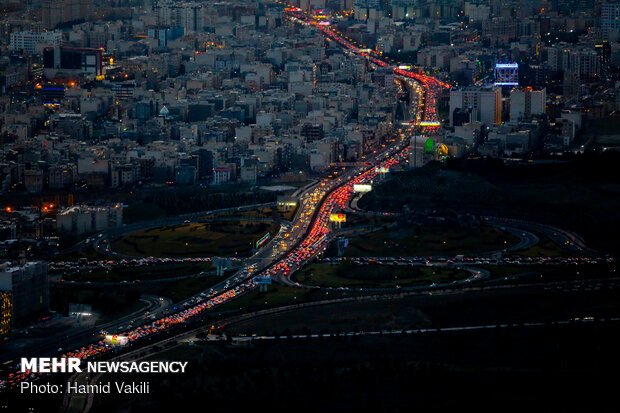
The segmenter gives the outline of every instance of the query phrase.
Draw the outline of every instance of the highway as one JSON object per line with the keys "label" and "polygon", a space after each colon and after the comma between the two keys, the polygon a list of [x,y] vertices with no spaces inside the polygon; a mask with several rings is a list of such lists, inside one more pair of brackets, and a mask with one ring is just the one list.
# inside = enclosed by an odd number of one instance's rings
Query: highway
{"label": "highway", "polygon": [[[370,181],[377,176],[374,166],[334,169],[323,179],[303,189],[299,194],[299,205],[296,215],[291,223],[283,226],[280,232],[268,245],[248,260],[246,266],[212,288],[186,300],[178,305],[179,311],[128,329],[123,332],[131,345],[135,343],[137,347],[144,347],[145,339],[150,339],[147,347],[168,340],[172,329],[181,326],[190,325],[216,307],[254,289],[255,285],[251,280],[255,275],[264,276],[289,285],[297,285],[289,279],[291,274],[323,251],[329,243],[331,230],[330,215],[345,210],[353,194],[353,185]],[[449,86],[427,76],[394,67],[394,72],[398,75],[415,81],[424,87],[420,107],[420,118],[427,122],[433,122],[437,120],[434,104],[435,93],[441,88]],[[214,211],[208,211],[171,218],[152,223],[127,226],[108,231],[94,241],[95,248],[109,253],[107,245],[112,238],[120,234],[153,226],[169,225],[187,220],[195,219],[210,213],[239,211],[257,206],[250,206]],[[394,144],[372,154],[367,161],[387,167],[394,166],[408,157],[408,148],[406,141],[400,140]],[[83,358],[98,357],[112,353],[113,347],[104,341],[99,341],[65,353],[62,356]],[[332,29],[317,26],[328,36],[355,54],[366,57],[375,65],[385,67],[388,63],[354,45]],[[29,372],[21,373],[15,372],[8,378],[0,379],[0,389],[14,387],[21,381],[37,378]],[[305,16],[297,15],[297,10],[290,15],[305,24],[317,25]],[[73,248],[84,247],[86,243]],[[485,276],[480,272],[477,277]]]}
{"label": "highway", "polygon": [[[256,288],[251,278],[257,275],[269,277],[289,284],[291,273],[302,266],[325,249],[329,241],[330,214],[345,209],[353,193],[353,185],[372,180],[378,174],[373,166],[336,170],[332,170],[328,177],[307,188],[300,194],[298,211],[290,226],[283,226],[279,234],[253,257],[243,269],[208,290],[181,303],[178,307],[180,311],[123,332],[130,344],[166,331],[195,319],[217,306]],[[97,237],[93,242],[96,250],[109,254],[109,242],[120,234],[156,226],[169,225],[190,219],[194,219],[217,211],[206,211],[143,224],[135,224],[109,230]],[[448,86],[430,77],[394,68],[399,75],[415,79],[425,86],[424,119],[435,119],[434,94],[436,89]],[[408,158],[408,148],[405,141],[399,140],[393,145],[376,151],[368,157],[368,161],[388,168]],[[63,354],[61,356],[85,358],[101,356],[112,351],[111,345],[102,340]],[[13,372],[9,379],[0,379],[0,389],[15,387],[20,381],[34,378],[30,372]],[[320,26],[325,35],[337,41],[352,52],[364,56],[364,52],[346,41],[334,31]],[[388,64],[377,58],[370,57],[373,64],[384,67]],[[256,206],[225,209],[216,212],[235,212]],[[73,247],[71,252],[87,245],[86,241]],[[305,17],[304,24],[317,24]]]}
{"label": "highway", "polygon": [[596,254],[597,252],[586,245],[584,240],[578,235],[572,232],[560,228],[545,224],[517,219],[497,217],[488,216],[482,218],[490,224],[498,226],[510,226],[535,231],[546,236],[558,245],[573,252],[582,253]]}
{"label": "highway", "polygon": [[397,77],[410,79],[420,84],[423,89],[418,91],[423,95],[423,99],[418,108],[419,114],[412,123],[420,127],[421,131],[429,132],[435,130],[440,126],[436,108],[436,95],[442,89],[451,87],[450,85],[430,76],[424,74],[419,70],[412,69],[405,63],[384,57],[382,52],[370,49],[363,45],[357,44],[354,40],[339,32],[328,21],[314,19],[311,13],[304,11],[293,5],[277,0],[273,1],[278,4],[285,7],[286,14],[294,22],[315,27],[322,31],[325,36],[341,45],[348,53],[366,58],[374,67],[383,67],[391,69]]}
{"label": "highway", "polygon": [[2,354],[3,361],[12,360],[17,360],[22,357],[43,357],[57,353],[59,349],[87,345],[100,338],[100,331],[118,331],[119,327],[135,325],[139,325],[147,321],[145,313],[155,317],[161,316],[167,307],[171,304],[170,300],[148,295],[143,295],[140,300],[146,304],[140,309],[118,319],[104,323],[87,325],[83,327],[73,328],[69,332],[63,331],[59,333],[48,335],[40,339],[33,339],[24,345],[19,341],[14,341],[10,344],[14,345]]}

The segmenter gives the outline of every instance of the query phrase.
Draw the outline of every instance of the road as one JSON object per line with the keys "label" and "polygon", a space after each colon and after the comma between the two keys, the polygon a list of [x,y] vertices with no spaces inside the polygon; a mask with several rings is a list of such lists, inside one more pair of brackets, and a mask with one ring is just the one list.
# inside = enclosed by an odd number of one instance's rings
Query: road
{"label": "road", "polygon": [[99,339],[101,331],[118,331],[119,327],[128,327],[134,325],[139,325],[148,321],[144,314],[149,314],[155,317],[159,317],[172,302],[168,299],[147,295],[142,295],[141,300],[146,305],[132,313],[112,321],[98,324],[92,324],[71,329],[70,332],[63,332],[47,335],[41,339],[28,339],[26,338],[14,340],[10,343],[12,347],[2,354],[2,361],[17,360],[22,357],[31,357],[48,356],[58,353],[60,348],[73,348],[83,346],[91,343]]}
{"label": "road", "polygon": [[522,229],[535,231],[546,236],[559,246],[574,252],[596,254],[597,252],[586,245],[584,240],[578,235],[570,231],[549,225],[525,220],[489,216],[481,217],[490,224],[501,226],[511,226]]}
{"label": "road", "polygon": [[[369,181],[377,175],[373,166],[331,171],[328,177],[304,190],[300,195],[298,211],[290,227],[283,226],[277,237],[271,241],[269,247],[263,249],[253,257],[246,267],[207,291],[189,299],[179,305],[180,312],[157,319],[150,323],[123,332],[130,343],[153,336],[195,319],[215,307],[255,288],[251,276],[260,275],[275,278],[284,282],[290,282],[289,275],[325,249],[328,239],[331,213],[340,210],[344,210],[353,192],[353,185]],[[146,224],[135,224],[108,230],[96,237],[94,243],[96,249],[102,252],[109,252],[109,240],[122,234],[155,226],[170,225],[181,221],[194,219],[216,211],[206,211],[157,221]],[[374,151],[367,160],[389,168],[407,158],[408,148],[405,141],[398,141],[393,145]],[[428,76],[401,71],[399,75],[415,79],[425,86],[424,119],[434,119],[434,90],[445,85]],[[102,340],[98,342],[66,353],[63,356],[84,358],[99,356],[110,352],[113,348]],[[30,377],[30,372],[13,374],[10,381],[0,380],[0,389],[13,386]],[[333,31],[322,29],[326,35],[336,40],[354,53],[364,55],[361,51],[346,42]],[[216,212],[234,212],[257,206],[220,209]],[[372,64],[386,67],[387,63],[375,58],[371,58]],[[72,248],[78,249],[87,245],[87,241]]]}

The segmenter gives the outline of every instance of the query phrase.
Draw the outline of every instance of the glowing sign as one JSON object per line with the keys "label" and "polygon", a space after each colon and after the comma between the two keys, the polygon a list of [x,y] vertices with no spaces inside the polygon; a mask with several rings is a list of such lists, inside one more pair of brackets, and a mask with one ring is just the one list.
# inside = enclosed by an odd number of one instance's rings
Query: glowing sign
{"label": "glowing sign", "polygon": [[402,65],[398,67],[399,69],[404,70],[410,70],[411,68],[411,66],[409,65]]}
{"label": "glowing sign", "polygon": [[346,222],[346,215],[344,214],[331,214],[329,218],[330,221],[333,222]]}
{"label": "glowing sign", "polygon": [[445,144],[441,144],[437,149],[437,153],[441,156],[447,156],[449,151],[447,146]]}
{"label": "glowing sign", "polygon": [[518,63],[499,63],[495,65],[495,85],[502,86],[514,86],[518,85],[519,76],[518,71]]}
{"label": "glowing sign", "polygon": [[258,248],[262,246],[270,237],[270,233],[266,233],[264,236],[259,239],[256,243],[256,248]]}
{"label": "glowing sign", "polygon": [[434,147],[434,143],[432,139],[430,138],[428,138],[425,142],[424,149],[425,147],[425,152],[430,152],[432,151]]}
{"label": "glowing sign", "polygon": [[436,121],[422,121],[418,123],[419,126],[434,127],[440,126],[441,124],[440,122]]}
{"label": "glowing sign", "polygon": [[354,184],[353,187],[353,191],[357,193],[366,193],[371,191],[372,190],[372,186],[367,184]]}
{"label": "glowing sign", "polygon": [[128,344],[128,337],[119,335],[106,335],[105,337],[105,341],[110,344],[117,346],[124,346]]}
{"label": "glowing sign", "polygon": [[253,280],[254,284],[263,285],[268,285],[272,283],[272,281],[270,277],[265,277],[257,276],[253,278]]}

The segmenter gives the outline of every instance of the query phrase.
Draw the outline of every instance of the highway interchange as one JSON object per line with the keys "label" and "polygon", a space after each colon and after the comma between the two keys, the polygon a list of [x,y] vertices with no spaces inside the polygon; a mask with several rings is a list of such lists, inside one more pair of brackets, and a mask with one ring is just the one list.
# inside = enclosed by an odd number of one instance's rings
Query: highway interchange
{"label": "highway interchange", "polygon": [[[156,320],[145,319],[122,332],[129,338],[130,347],[150,338],[149,347],[158,342],[159,334],[196,321],[214,308],[256,288],[252,280],[257,275],[271,278],[275,281],[294,286],[300,286],[290,278],[291,274],[313,259],[326,248],[331,240],[330,214],[346,210],[353,193],[353,185],[370,181],[378,175],[374,166],[332,169],[326,177],[309,186],[299,193],[297,213],[291,223],[283,226],[279,234],[245,263],[241,269],[204,292],[177,304],[178,312],[164,315],[158,311]],[[373,66],[393,66],[395,74],[421,86],[423,96],[419,103],[418,119],[436,123],[435,96],[438,90],[447,85],[431,77],[406,70],[384,60],[374,52],[369,53],[328,26],[322,26],[293,7],[288,12],[291,19],[320,28],[326,36],[337,42],[351,53],[368,58]],[[105,232],[75,246],[71,252],[91,245],[100,252],[114,254],[109,248],[109,242],[121,234],[142,229],[182,222],[205,216],[203,212],[142,224],[137,224]],[[391,145],[377,149],[368,158],[369,162],[387,167],[396,165],[408,158],[408,137],[402,136]],[[63,351],[61,356],[82,358],[97,357],[112,353],[113,347],[101,340],[72,351]],[[13,371],[6,377],[0,378],[0,389],[14,387],[21,381],[37,378],[32,373]],[[484,272],[473,269],[473,275],[465,283],[485,276]],[[256,206],[225,209],[217,212],[237,212]],[[161,340],[169,340],[168,335],[161,335]]]}

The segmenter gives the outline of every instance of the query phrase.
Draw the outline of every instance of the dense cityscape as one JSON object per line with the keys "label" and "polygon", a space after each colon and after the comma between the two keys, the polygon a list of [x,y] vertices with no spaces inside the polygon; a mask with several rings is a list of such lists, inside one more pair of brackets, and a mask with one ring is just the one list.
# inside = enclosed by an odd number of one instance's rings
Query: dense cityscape
{"label": "dense cityscape", "polygon": [[[511,411],[615,411],[613,383],[603,379],[620,367],[620,284],[615,261],[620,243],[620,2],[601,0],[308,0],[186,1],[164,0],[3,0],[0,11],[0,408],[13,412],[133,412],[170,410],[377,411],[472,409]],[[154,375],[140,365],[184,367]],[[81,362],[101,369],[68,370]],[[113,370],[123,363],[134,370]]]}

